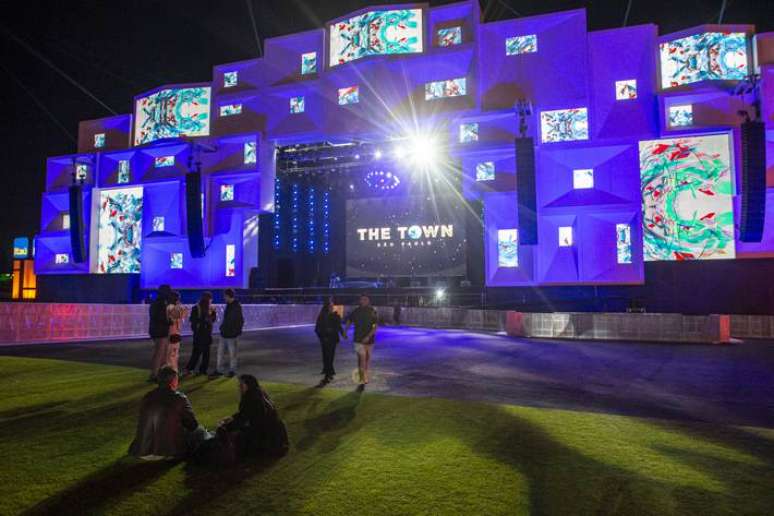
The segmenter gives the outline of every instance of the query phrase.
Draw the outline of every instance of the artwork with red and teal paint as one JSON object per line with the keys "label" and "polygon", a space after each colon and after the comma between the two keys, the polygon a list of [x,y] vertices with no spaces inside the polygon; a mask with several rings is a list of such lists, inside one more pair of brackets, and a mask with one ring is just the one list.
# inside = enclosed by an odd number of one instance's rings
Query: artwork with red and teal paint
{"label": "artwork with red and teal paint", "polygon": [[706,259],[729,259],[735,257],[733,201],[734,185],[729,136],[722,134],[697,137],[643,141],[639,143],[643,221],[644,260],[649,261],[676,261]]}
{"label": "artwork with red and teal paint", "polygon": [[100,192],[99,224],[98,229],[98,256],[97,273],[139,273],[141,261],[141,241],[143,202],[143,187],[138,187],[113,190],[107,190]]}

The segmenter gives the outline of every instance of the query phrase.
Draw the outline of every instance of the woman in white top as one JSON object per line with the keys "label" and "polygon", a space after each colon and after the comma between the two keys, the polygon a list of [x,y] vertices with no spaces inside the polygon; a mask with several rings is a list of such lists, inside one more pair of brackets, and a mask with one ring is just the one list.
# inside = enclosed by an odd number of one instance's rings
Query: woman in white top
{"label": "woman in white top", "polygon": [[180,301],[180,296],[179,292],[174,292],[170,295],[169,304],[167,307],[167,317],[170,323],[169,340],[169,344],[166,364],[177,372],[178,370],[179,353],[180,349],[182,324],[186,317],[187,313],[187,309]]}

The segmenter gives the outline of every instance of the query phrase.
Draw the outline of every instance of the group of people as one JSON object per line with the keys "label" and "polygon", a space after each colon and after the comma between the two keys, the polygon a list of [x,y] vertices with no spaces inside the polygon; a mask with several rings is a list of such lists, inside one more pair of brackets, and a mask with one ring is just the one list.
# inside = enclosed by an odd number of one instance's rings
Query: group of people
{"label": "group of people", "polygon": [[[191,457],[200,462],[223,464],[232,464],[246,458],[283,455],[289,447],[287,430],[268,394],[261,387],[254,375],[244,374],[239,376],[240,401],[238,411],[232,416],[222,420],[214,431],[207,431],[197,420],[189,399],[178,388],[181,377],[193,374],[207,374],[214,327],[218,317],[210,293],[206,291],[189,311],[181,302],[180,295],[167,285],[162,285],[155,300],[150,305],[150,335],[154,345],[150,379],[158,385],[143,398],[135,438],[130,447],[130,454],[147,460]],[[322,350],[324,383],[330,382],[335,376],[334,360],[336,348],[342,337],[346,339],[348,327],[354,326],[354,345],[358,360],[357,380],[361,389],[369,383],[371,360],[377,325],[377,314],[367,296],[361,296],[358,307],[343,319],[331,299],[326,300],[316,320],[315,331],[320,341]],[[225,351],[229,356],[228,377],[236,376],[238,343],[244,324],[242,309],[231,288],[223,292],[226,303],[220,327],[216,366],[209,378],[223,376]],[[183,324],[187,316],[191,325],[193,341],[191,356],[181,376],[178,366]]]}
{"label": "group of people", "polygon": [[[180,295],[171,289],[169,285],[160,285],[156,299],[150,305],[149,333],[154,345],[149,382],[156,382],[159,370],[166,365],[178,373],[179,369],[179,358],[182,330],[185,318],[188,316],[193,334],[193,343],[191,355],[184,371],[185,375],[196,374],[207,374],[210,360],[210,348],[213,342],[213,328],[218,316],[212,304],[213,295],[209,292],[204,292],[195,306],[189,311],[181,302]],[[225,289],[223,293],[226,304],[219,329],[220,333],[217,350],[216,366],[210,377],[223,376],[225,370],[224,356],[227,351],[229,357],[228,376],[232,377],[236,375],[238,363],[238,338],[242,333],[244,322],[242,308],[232,289]]]}

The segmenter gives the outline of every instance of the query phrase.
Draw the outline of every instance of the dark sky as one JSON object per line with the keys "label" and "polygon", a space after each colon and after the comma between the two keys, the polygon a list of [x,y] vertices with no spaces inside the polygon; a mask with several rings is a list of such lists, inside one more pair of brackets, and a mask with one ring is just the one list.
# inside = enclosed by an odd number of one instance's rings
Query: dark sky
{"label": "dark sky", "polygon": [[[75,153],[78,121],[111,115],[109,111],[61,77],[12,38],[20,39],[74,79],[117,113],[130,113],[132,95],[162,84],[209,81],[212,65],[257,57],[257,48],[246,1],[251,1],[261,39],[324,26],[325,21],[368,5],[387,4],[388,0],[226,0],[58,1],[29,0],[22,2],[0,0],[0,8],[6,15],[0,18],[0,72],[2,76],[0,102],[0,172],[5,180],[0,190],[0,272],[10,269],[11,239],[18,235],[33,235],[38,228],[46,156]],[[627,0],[562,1],[556,0],[481,0],[484,21],[492,21],[555,11],[587,7],[590,30],[620,27],[623,21]],[[716,22],[722,0],[633,0],[628,24],[657,23],[663,34],[700,24]],[[753,23],[759,32],[774,31],[774,0],[728,0],[725,23]],[[452,2],[430,1],[433,6]]]}

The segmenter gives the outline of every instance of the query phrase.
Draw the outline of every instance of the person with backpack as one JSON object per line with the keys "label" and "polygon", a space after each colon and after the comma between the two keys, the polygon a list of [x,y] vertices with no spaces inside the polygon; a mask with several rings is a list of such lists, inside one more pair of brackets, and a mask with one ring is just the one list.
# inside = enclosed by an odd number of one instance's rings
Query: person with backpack
{"label": "person with backpack", "polygon": [[209,365],[213,326],[217,317],[215,309],[212,305],[212,294],[204,291],[198,303],[192,308],[189,319],[193,334],[193,345],[192,353],[185,370],[185,375],[190,375],[199,363],[199,370],[197,374],[206,375]]}
{"label": "person with backpack", "polygon": [[241,304],[236,300],[234,290],[230,288],[224,290],[224,297],[226,304],[220,328],[221,338],[218,345],[216,370],[212,376],[215,377],[223,375],[224,363],[224,352],[227,348],[229,356],[229,370],[228,377],[235,377],[238,363],[237,355],[238,337],[241,335],[244,323],[244,319]]}

